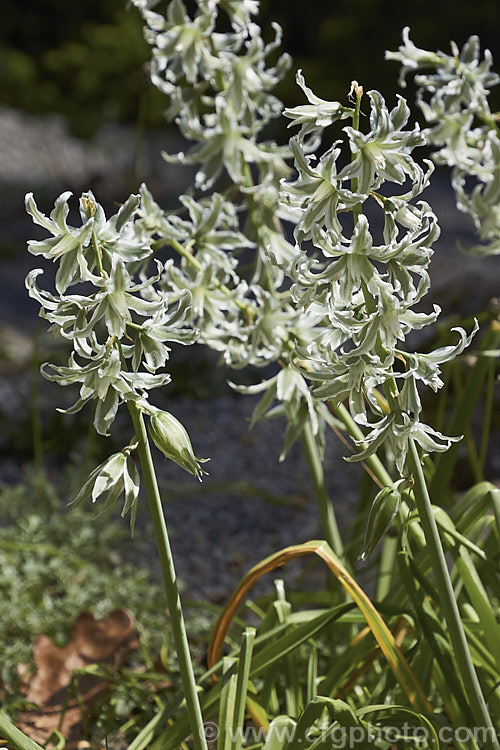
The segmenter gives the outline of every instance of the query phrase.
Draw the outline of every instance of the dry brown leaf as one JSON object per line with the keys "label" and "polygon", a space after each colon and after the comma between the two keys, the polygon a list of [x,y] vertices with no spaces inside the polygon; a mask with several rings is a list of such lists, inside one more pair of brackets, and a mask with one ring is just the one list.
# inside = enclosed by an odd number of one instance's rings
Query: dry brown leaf
{"label": "dry brown leaf", "polygon": [[139,648],[139,637],[132,614],[124,609],[116,609],[99,622],[90,613],[83,613],[77,619],[73,627],[71,640],[65,647],[59,648],[45,635],[40,635],[34,645],[34,655],[37,671],[29,683],[26,700],[38,706],[38,710],[25,711],[19,716],[17,726],[35,741],[42,745],[54,730],[59,729],[67,741],[74,742],[81,739],[81,726],[84,715],[88,716],[96,700],[106,690],[107,682],[96,675],[81,675],[77,678],[79,702],[72,691],[68,691],[75,671],[96,663],[104,664],[116,671],[128,655]]}

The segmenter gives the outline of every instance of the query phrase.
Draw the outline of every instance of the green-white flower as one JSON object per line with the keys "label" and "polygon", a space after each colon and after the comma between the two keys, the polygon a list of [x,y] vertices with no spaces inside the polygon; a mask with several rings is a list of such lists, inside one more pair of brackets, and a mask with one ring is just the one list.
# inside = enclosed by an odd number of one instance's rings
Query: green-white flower
{"label": "green-white flower", "polygon": [[137,504],[140,486],[139,473],[130,454],[131,446],[123,451],[112,455],[91,472],[89,476],[71,503],[77,506],[90,497],[93,503],[99,500],[109,507],[123,494],[125,498],[121,516],[125,516],[130,510],[131,514],[131,527],[133,531],[137,512]]}
{"label": "green-white flower", "polygon": [[285,108],[283,112],[284,116],[292,120],[288,127],[300,125],[301,129],[299,133],[300,140],[311,134],[318,135],[322,129],[328,127],[340,119],[345,119],[352,115],[354,109],[343,106],[337,101],[330,102],[319,97],[306,85],[304,77],[299,69],[296,74],[296,81],[305,94],[309,102],[309,105],[300,105],[293,108]]}
{"label": "green-white flower", "polygon": [[478,38],[472,35],[460,51],[455,43],[451,42],[451,55],[440,51],[434,53],[416,48],[409,36],[409,28],[403,29],[403,43],[397,52],[386,52],[386,58],[402,63],[400,81],[403,86],[408,72],[414,73],[417,86],[417,102],[422,111],[428,126],[424,132],[427,141],[436,148],[431,158],[438,164],[445,164],[452,168],[452,183],[455,190],[458,208],[472,216],[482,244],[471,248],[470,252],[479,255],[500,254],[500,219],[499,204],[500,144],[496,114],[491,111],[489,103],[490,89],[500,82],[500,77],[491,70],[492,58],[490,51],[485,49],[482,58]]}
{"label": "green-white flower", "polygon": [[408,121],[410,113],[408,106],[402,97],[398,97],[398,105],[389,112],[381,93],[372,90],[368,94],[371,101],[370,122],[370,131],[365,134],[351,127],[345,127],[344,131],[348,135],[350,148],[354,158],[349,165],[345,167],[339,175],[341,179],[349,178],[358,180],[358,192],[367,195],[370,191],[377,190],[384,180],[401,185],[408,176],[414,183],[418,179],[421,168],[410,155],[413,149],[424,144],[424,139],[417,124],[411,131],[403,130]]}

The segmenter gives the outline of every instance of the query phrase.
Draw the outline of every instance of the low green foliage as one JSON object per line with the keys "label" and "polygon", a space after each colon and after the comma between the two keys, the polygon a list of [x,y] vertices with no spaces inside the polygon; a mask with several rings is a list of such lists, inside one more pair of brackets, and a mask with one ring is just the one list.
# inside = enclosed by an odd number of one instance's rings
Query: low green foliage
{"label": "low green foliage", "polygon": [[[19,668],[22,664],[23,681],[35,669],[32,648],[37,636],[45,634],[61,647],[69,642],[73,623],[81,612],[89,612],[100,620],[114,609],[125,607],[135,616],[140,636],[140,649],[118,674],[106,673],[112,685],[108,699],[101,707],[90,729],[94,734],[100,730],[114,731],[127,720],[136,717],[143,722],[156,706],[153,693],[154,684],[168,676],[174,686],[179,682],[175,656],[171,649],[171,633],[165,618],[166,602],[161,586],[153,580],[148,569],[126,560],[126,548],[129,541],[127,524],[121,524],[107,513],[97,515],[93,508],[69,509],[46,478],[40,477],[16,486],[0,487],[0,512],[3,522],[0,532],[0,596],[4,603],[0,625],[0,642],[2,646],[1,678],[4,692],[2,704],[13,712],[23,706]],[[205,618],[192,620],[195,631],[206,628]],[[160,673],[154,674],[164,658]]]}

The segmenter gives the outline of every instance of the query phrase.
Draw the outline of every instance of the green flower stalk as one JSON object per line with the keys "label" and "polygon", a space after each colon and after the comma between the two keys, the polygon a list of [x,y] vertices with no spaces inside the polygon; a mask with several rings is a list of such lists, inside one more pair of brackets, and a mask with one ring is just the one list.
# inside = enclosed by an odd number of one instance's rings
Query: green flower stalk
{"label": "green flower stalk", "polygon": [[[411,308],[422,299],[429,287],[428,266],[432,252],[431,245],[438,235],[437,219],[425,202],[411,203],[426,186],[432,169],[425,173],[413,159],[412,149],[425,142],[417,127],[410,131],[403,130],[410,115],[404,99],[390,112],[379,92],[368,92],[371,105],[369,132],[361,133],[354,127],[343,127],[353,159],[340,171],[333,166],[341,151],[338,141],[320,156],[319,164],[328,164],[328,172],[309,167],[314,158],[305,152],[299,136],[295,146],[299,174],[307,172],[307,177],[283,188],[283,198],[299,210],[295,233],[299,253],[289,273],[293,283],[292,296],[306,315],[324,315],[324,326],[317,339],[298,351],[309,380],[320,382],[312,391],[313,398],[332,401],[336,408],[347,398],[352,418],[364,431],[355,440],[363,449],[347,460],[359,461],[373,458],[381,446],[392,456],[402,480],[380,490],[372,505],[362,556],[366,556],[387,529],[401,504],[400,484],[408,478],[414,485],[414,494],[463,687],[470,692],[471,707],[477,726],[494,728],[471,657],[424,478],[417,443],[425,453],[446,451],[458,438],[443,435],[420,420],[421,404],[417,382],[437,390],[442,386],[439,365],[456,357],[468,346],[478,326],[468,335],[458,328],[459,343],[424,354],[407,354],[402,346],[408,333],[435,322],[439,309],[430,314],[416,313]],[[383,244],[376,244],[366,217],[358,208],[373,199],[384,212]],[[319,119],[299,112],[302,132],[313,133]],[[404,194],[393,189],[410,179],[412,187]],[[311,256],[302,244],[305,239],[311,240],[316,252]],[[339,215],[351,211],[352,225]],[[498,741],[490,739],[487,747],[498,748]],[[345,229],[353,226],[350,238]]]}
{"label": "green flower stalk", "polygon": [[[199,333],[185,322],[192,296],[188,290],[169,294],[157,286],[163,269],[156,262],[156,275],[148,276],[144,267],[154,250],[142,230],[140,215],[141,197],[133,194],[112,219],[106,220],[103,210],[90,192],[80,198],[81,227],[72,227],[67,224],[69,192],[59,197],[49,219],[40,212],[31,194],[27,196],[26,207],[34,220],[52,234],[52,238],[29,243],[30,252],[60,262],[56,277],[56,294],[40,289],[36,283],[42,269],[36,269],[27,276],[28,292],[41,304],[41,315],[51,323],[51,330],[72,346],[67,366],[42,365],[42,374],[62,385],[80,384],[79,398],[67,412],[74,413],[91,401],[96,401],[94,427],[101,435],[108,435],[120,406],[126,403],[136,432],[127,448],[109,457],[91,473],[74,500],[77,505],[87,498],[111,504],[123,494],[125,498],[122,515],[130,511],[132,530],[135,522],[140,485],[139,473],[132,453],[137,450],[155,532],[186,703],[196,750],[205,750],[206,743],[202,729],[203,724],[170,546],[142,411],[152,414],[152,431],[166,455],[200,478],[202,472],[194,456],[186,430],[171,416],[153,409],[148,400],[150,390],[168,384],[170,376],[161,370],[170,356],[167,342],[194,343]],[[82,282],[87,282],[86,294],[68,291]]]}

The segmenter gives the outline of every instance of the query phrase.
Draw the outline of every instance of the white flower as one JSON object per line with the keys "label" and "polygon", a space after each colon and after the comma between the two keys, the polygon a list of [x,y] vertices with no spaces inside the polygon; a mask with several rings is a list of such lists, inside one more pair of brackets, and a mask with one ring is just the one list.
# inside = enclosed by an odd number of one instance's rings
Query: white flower
{"label": "white flower", "polygon": [[284,116],[292,120],[288,127],[299,125],[301,126],[299,134],[300,140],[311,134],[316,134],[322,129],[331,125],[339,119],[344,119],[352,115],[353,110],[342,105],[336,101],[331,102],[320,98],[306,85],[304,77],[299,69],[296,74],[296,82],[303,90],[309,102],[309,105],[300,105],[293,108],[285,108],[283,112]]}
{"label": "white flower", "polygon": [[130,454],[132,447],[130,446],[121,452],[112,455],[91,472],[89,476],[71,503],[77,506],[90,497],[93,503],[99,500],[109,506],[114,503],[123,493],[125,499],[121,515],[125,516],[130,510],[131,514],[131,527],[133,532],[135,522],[140,485],[139,473]]}
{"label": "white flower", "polygon": [[371,130],[365,134],[351,127],[343,128],[349,138],[350,147],[354,157],[350,164],[345,167],[339,175],[339,179],[354,178],[358,180],[358,192],[366,195],[373,190],[377,190],[383,180],[402,184],[408,176],[414,183],[419,177],[421,170],[410,154],[415,147],[423,145],[424,139],[417,124],[411,131],[403,129],[409,118],[410,112],[403,97],[398,97],[398,106],[389,111],[381,94],[376,91],[369,91],[368,95],[371,101],[370,124]]}

